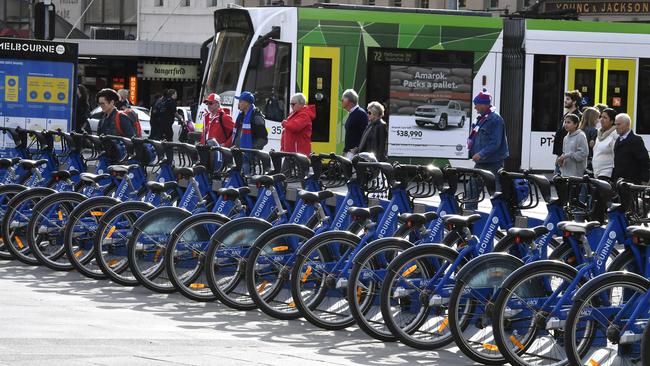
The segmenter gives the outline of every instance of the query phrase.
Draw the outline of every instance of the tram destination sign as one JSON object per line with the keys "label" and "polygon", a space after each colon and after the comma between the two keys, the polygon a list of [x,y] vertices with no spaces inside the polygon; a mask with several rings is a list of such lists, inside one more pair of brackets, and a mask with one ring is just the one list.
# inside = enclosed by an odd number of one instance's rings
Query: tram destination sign
{"label": "tram destination sign", "polygon": [[545,9],[547,11],[551,11],[572,9],[581,14],[606,14],[610,15],[619,14],[650,14],[650,1],[558,1],[550,0],[546,2]]}

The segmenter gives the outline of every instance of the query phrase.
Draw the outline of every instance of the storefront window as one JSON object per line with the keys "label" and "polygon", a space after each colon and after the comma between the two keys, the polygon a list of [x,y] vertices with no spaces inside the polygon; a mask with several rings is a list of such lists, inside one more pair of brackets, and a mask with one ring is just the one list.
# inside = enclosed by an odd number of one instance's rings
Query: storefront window
{"label": "storefront window", "polygon": [[534,62],[533,80],[532,107],[532,131],[545,131],[552,132],[558,129],[563,110],[563,102],[565,67],[565,57],[552,55],[535,55]]}
{"label": "storefront window", "polygon": [[257,106],[261,109],[267,119],[275,121],[282,121],[288,113],[289,100],[290,66],[290,62],[291,44],[272,41],[264,46],[254,47],[251,53],[251,61],[248,68],[243,90],[251,91],[255,94]]}
{"label": "storefront window", "polygon": [[122,21],[125,23],[136,23],[137,11],[137,1],[124,1],[124,3],[122,9]]}

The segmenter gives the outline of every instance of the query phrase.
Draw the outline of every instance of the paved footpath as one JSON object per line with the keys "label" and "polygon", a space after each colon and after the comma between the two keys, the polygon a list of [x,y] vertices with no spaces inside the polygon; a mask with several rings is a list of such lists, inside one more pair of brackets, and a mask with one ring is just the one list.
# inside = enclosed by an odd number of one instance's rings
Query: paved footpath
{"label": "paved footpath", "polygon": [[203,304],[190,301],[177,294],[167,295],[154,294],[143,288],[127,288],[113,285],[109,282],[90,280],[75,272],[55,272],[43,267],[33,267],[0,260],[0,366],[37,365],[129,365],[408,365],[439,365],[452,366],[473,364],[454,347],[436,352],[417,351],[398,344],[389,344],[371,340],[357,329],[333,332],[320,330],[303,321],[284,321],[272,320],[258,311],[242,312],[234,311],[216,303]]}

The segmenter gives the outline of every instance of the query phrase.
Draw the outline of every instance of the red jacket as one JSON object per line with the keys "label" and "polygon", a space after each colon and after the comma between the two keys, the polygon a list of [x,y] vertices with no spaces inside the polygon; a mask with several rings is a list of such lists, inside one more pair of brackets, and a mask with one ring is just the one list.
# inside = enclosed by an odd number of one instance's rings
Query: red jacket
{"label": "red jacket", "polygon": [[283,128],[281,138],[281,151],[286,152],[297,152],[308,156],[311,152],[311,145],[312,123],[316,116],[316,110],[315,105],[306,105],[297,112],[292,112],[282,123]]}
{"label": "red jacket", "polygon": [[[222,147],[231,147],[233,143],[233,133],[234,123],[232,117],[220,108],[216,114],[205,113],[204,126],[201,136],[201,143],[205,144],[207,140],[214,138]],[[221,116],[221,121],[219,121],[219,116]]]}

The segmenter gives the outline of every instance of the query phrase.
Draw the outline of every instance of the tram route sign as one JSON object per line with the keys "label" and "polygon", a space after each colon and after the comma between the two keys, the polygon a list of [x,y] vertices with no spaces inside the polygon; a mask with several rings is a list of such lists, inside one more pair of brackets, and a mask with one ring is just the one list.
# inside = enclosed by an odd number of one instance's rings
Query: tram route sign
{"label": "tram route sign", "polygon": [[547,0],[545,6],[545,11],[551,11],[573,9],[578,13],[583,14],[606,14],[610,15],[623,14],[650,14],[650,1],[600,1],[596,0],[588,1],[567,1]]}
{"label": "tram route sign", "polygon": [[[72,125],[76,100],[76,81],[78,54],[77,44],[36,40],[0,38],[0,126],[9,127],[18,127],[37,130],[50,129],[59,129],[69,131]],[[5,134],[0,134],[0,151],[13,146],[13,141]]]}

